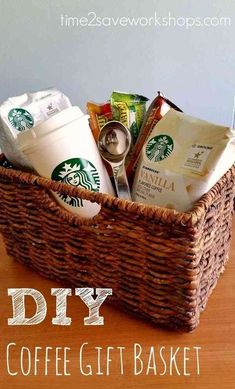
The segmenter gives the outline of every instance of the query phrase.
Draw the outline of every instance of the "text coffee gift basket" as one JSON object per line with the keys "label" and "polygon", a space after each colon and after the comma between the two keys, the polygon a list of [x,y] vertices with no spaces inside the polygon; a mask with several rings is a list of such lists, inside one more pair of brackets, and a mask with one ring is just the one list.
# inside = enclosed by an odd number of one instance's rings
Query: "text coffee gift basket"
{"label": "text coffee gift basket", "polygon": [[[45,121],[39,121],[44,104],[35,106],[32,95],[27,96],[28,105],[14,110],[8,116],[14,125],[28,125],[29,130],[22,131],[19,137],[20,145],[4,130],[4,152],[11,161],[15,162],[21,158],[21,167],[11,167],[2,153],[0,160],[0,229],[9,255],[49,278],[55,279],[70,287],[113,288],[112,301],[127,310],[156,324],[191,332],[198,324],[200,315],[228,260],[235,192],[235,169],[234,164],[208,191],[199,198],[199,183],[194,184],[204,169],[211,184],[209,173],[213,155],[218,160],[213,140],[206,144],[202,137],[210,130],[206,122],[196,122],[180,113],[169,113],[149,130],[146,143],[142,137],[149,124],[148,113],[141,139],[137,146],[142,145],[132,190],[133,202],[127,195],[122,198],[116,197],[104,167],[100,162],[96,147],[87,131],[87,119],[77,107],[71,107],[65,98],[53,90],[49,96],[57,99],[57,109],[61,102],[68,104]],[[102,122],[102,128],[96,127],[98,137],[105,129],[109,146],[106,151],[104,160],[108,161],[108,152],[116,147],[111,161],[117,193],[123,193],[127,184],[122,163],[117,160],[117,150],[121,150],[121,155],[127,156],[122,149],[126,127],[121,123],[111,121],[109,116],[106,124]],[[183,140],[182,134],[186,124],[190,123],[191,137],[196,136],[201,128],[200,143],[192,143],[193,152]],[[173,209],[176,200],[178,208],[182,206],[180,202],[185,195],[191,201],[197,194],[198,200],[186,210]],[[218,144],[222,128],[213,127],[213,137]],[[143,99],[130,95],[137,102],[139,112],[143,111]],[[151,202],[153,198],[152,188],[155,194],[159,188],[158,205]],[[78,127],[83,129],[84,142],[78,142]],[[136,151],[135,147],[129,165],[135,165]],[[74,158],[74,147],[80,147],[79,158]],[[224,129],[221,145],[228,137],[228,131]],[[172,196],[180,186],[182,195]],[[170,188],[175,192],[168,196],[164,191]],[[180,160],[186,146],[186,160]],[[190,169],[190,174],[184,177],[184,169]],[[119,109],[123,101],[117,102],[115,109]],[[36,116],[38,121],[36,127],[32,125]],[[167,133],[169,122],[173,132]],[[40,175],[29,170],[33,167]],[[87,151],[85,145],[89,145],[90,156]],[[121,99],[117,92],[114,98]],[[168,160],[174,165],[174,172]],[[127,97],[121,93],[122,100]],[[121,139],[117,146],[117,137]],[[181,147],[181,154],[176,148]],[[50,108],[52,103],[47,101]]]}

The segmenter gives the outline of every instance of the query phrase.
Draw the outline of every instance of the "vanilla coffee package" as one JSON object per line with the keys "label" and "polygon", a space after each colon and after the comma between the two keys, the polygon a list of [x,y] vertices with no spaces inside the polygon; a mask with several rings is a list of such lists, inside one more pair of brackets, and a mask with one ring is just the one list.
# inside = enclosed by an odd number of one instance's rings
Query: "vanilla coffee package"
{"label": "vanilla coffee package", "polygon": [[18,148],[17,141],[18,134],[23,131],[36,126],[40,124],[61,111],[72,106],[71,105],[70,100],[60,91],[55,88],[51,88],[32,93],[25,93],[19,96],[8,98],[0,107],[0,148],[7,158],[13,164],[31,168],[31,164]]}
{"label": "vanilla coffee package", "polygon": [[132,190],[132,195],[133,201],[175,209],[178,211],[189,211],[198,199],[210,189],[226,172],[231,167],[235,161],[235,131],[229,128],[217,125],[189,116],[171,109],[156,125],[145,143],[140,156],[136,172]]}

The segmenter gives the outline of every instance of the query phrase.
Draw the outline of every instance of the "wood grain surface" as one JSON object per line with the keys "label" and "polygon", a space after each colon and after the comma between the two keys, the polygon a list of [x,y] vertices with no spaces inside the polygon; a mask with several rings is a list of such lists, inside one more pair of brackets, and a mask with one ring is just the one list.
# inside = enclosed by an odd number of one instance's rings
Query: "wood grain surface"
{"label": "wood grain surface", "polygon": [[[7,256],[2,239],[0,243],[0,325],[1,330],[0,343],[0,389],[23,388],[80,388],[84,389],[129,388],[200,389],[234,389],[235,375],[235,241],[234,238],[227,268],[217,285],[201,318],[200,325],[193,333],[181,334],[160,329],[104,303],[101,309],[101,313],[105,321],[103,326],[84,326],[83,321],[88,312],[86,307],[79,297],[73,296],[68,298],[68,316],[72,318],[72,324],[68,326],[53,326],[51,321],[55,314],[55,297],[51,296],[51,288],[60,286],[56,282],[45,279]],[[7,319],[12,317],[11,297],[7,295],[7,288],[33,288],[39,290],[44,296],[47,302],[48,313],[44,322],[36,326],[9,326]],[[134,375],[134,344],[139,344],[142,348],[141,358],[144,370],[138,375]],[[29,350],[24,349],[23,367],[27,373],[28,366],[28,352],[31,356],[31,367],[29,375],[25,376],[21,373],[20,354],[23,346]],[[85,373],[89,372],[87,365],[91,366],[92,374],[86,376],[81,373],[79,353],[82,343],[88,343],[84,347],[82,366]],[[35,303],[29,296],[26,300],[26,314],[32,316],[35,312]],[[10,371],[18,374],[11,377],[7,370],[7,347],[11,342],[16,344],[10,348],[9,365]],[[48,352],[51,360],[48,364],[47,376],[45,373],[45,347],[53,347]],[[35,347],[39,347],[37,368],[36,375],[34,369],[34,357]],[[63,354],[65,346],[67,349],[66,373],[71,374],[65,376]],[[96,347],[100,347],[100,371],[104,375],[98,374],[98,360]],[[175,360],[178,372],[174,363],[170,363],[170,355],[176,352]],[[123,346],[123,371],[121,371],[120,350]],[[110,345],[114,349],[109,349],[111,362],[107,363],[107,349]],[[195,347],[200,347],[197,360]],[[140,369],[141,362],[137,361],[136,367]],[[161,348],[165,365],[160,357]],[[58,359],[56,371],[56,351]],[[107,364],[110,368],[107,376]],[[148,359],[150,363],[148,371]]]}

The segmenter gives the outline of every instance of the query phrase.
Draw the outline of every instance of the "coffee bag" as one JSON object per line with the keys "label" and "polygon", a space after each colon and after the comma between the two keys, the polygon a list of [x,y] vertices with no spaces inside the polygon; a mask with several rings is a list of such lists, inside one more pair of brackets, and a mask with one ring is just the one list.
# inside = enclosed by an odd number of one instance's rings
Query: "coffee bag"
{"label": "coffee bag", "polygon": [[17,140],[19,133],[36,126],[63,110],[72,106],[67,96],[55,88],[50,88],[48,89],[32,93],[25,93],[19,96],[8,98],[0,107],[0,146],[2,151],[13,164],[31,168],[32,167],[29,161],[18,148]]}
{"label": "coffee bag", "polygon": [[175,209],[179,211],[187,211],[191,209],[196,201],[214,185],[226,172],[231,167],[235,161],[235,134],[233,130],[229,128],[212,124],[207,122],[184,114],[171,109],[156,125],[145,143],[141,153],[136,172],[132,190],[132,197],[134,201]]}

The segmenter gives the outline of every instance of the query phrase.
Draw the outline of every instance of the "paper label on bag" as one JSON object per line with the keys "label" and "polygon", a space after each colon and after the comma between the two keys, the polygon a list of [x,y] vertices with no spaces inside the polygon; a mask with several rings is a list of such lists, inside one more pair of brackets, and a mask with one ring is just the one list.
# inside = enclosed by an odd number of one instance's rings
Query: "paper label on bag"
{"label": "paper label on bag", "polygon": [[43,99],[39,104],[39,106],[41,111],[44,115],[46,119],[49,118],[54,115],[60,112],[61,110],[58,105],[56,101],[46,99],[48,100],[44,102]]}
{"label": "paper label on bag", "polygon": [[193,144],[189,150],[186,158],[182,166],[183,167],[192,171],[199,172],[197,173],[202,173],[206,164],[208,157],[213,149],[213,146],[209,145],[201,144]]}

